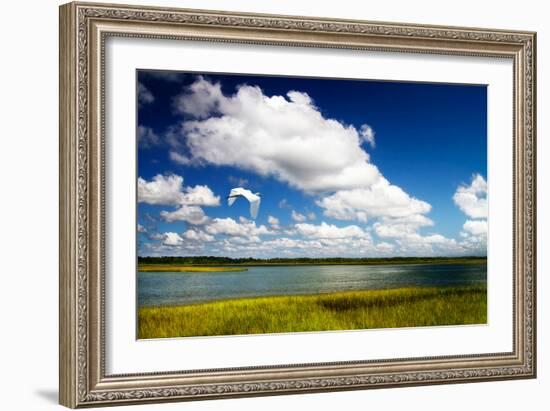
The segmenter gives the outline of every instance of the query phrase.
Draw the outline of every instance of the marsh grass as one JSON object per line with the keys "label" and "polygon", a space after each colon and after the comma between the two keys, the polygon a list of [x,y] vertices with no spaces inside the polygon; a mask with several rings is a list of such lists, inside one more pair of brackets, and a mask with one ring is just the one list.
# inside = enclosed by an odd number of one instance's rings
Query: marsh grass
{"label": "marsh grass", "polygon": [[167,264],[138,264],[138,271],[143,272],[236,272],[247,271],[247,268],[239,267],[233,267],[225,266],[221,267],[215,266],[193,266],[189,265]]}
{"label": "marsh grass", "polygon": [[487,286],[469,286],[471,287],[407,288],[330,293],[313,295],[281,296],[235,299],[181,306],[143,307],[139,309],[139,338],[153,338],[226,335],[341,330],[449,325],[482,324],[487,323]]}

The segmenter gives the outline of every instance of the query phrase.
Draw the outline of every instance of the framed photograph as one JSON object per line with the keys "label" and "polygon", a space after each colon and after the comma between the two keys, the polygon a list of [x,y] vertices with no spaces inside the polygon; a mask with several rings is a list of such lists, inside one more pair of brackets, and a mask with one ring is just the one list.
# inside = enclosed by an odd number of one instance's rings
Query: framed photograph
{"label": "framed photograph", "polygon": [[83,3],[70,3],[60,7],[60,404],[77,407],[481,381],[536,377],[535,49],[536,33],[510,31]]}

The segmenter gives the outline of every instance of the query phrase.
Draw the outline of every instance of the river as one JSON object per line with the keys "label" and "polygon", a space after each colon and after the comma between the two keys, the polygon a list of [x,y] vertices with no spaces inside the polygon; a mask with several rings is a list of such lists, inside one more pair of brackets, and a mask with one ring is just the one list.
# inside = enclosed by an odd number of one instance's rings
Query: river
{"label": "river", "polygon": [[310,294],[343,291],[378,289],[418,286],[452,286],[485,284],[487,280],[487,264],[387,264],[383,265],[309,265],[279,266],[255,266],[247,267],[247,271],[239,272],[204,272],[196,273],[174,272],[138,272],[137,293],[139,306],[181,305],[225,299],[260,296]]}

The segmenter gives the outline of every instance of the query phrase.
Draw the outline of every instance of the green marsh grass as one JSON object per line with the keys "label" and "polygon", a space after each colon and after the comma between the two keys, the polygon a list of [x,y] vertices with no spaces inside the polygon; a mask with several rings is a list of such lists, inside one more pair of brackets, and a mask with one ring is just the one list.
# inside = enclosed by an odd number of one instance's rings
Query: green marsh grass
{"label": "green marsh grass", "polygon": [[235,299],[179,306],[143,307],[139,308],[139,338],[145,339],[154,338],[250,334],[384,328],[448,325],[483,324],[487,323],[487,286],[470,286],[468,287],[444,287],[432,288],[424,287],[344,292],[311,295],[279,296]]}

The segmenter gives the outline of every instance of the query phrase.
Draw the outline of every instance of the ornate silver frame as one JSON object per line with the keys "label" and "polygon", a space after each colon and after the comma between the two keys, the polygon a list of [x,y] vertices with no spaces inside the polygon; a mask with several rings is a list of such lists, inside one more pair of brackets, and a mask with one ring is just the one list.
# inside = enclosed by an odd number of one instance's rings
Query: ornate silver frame
{"label": "ornate silver frame", "polygon": [[[509,31],[266,15],[84,3],[70,3],[60,7],[60,403],[71,408],[90,406],[280,394],[526,378],[536,377],[536,295],[535,282],[536,260],[536,192],[535,101],[536,35],[532,32]],[[514,297],[514,348],[512,352],[465,356],[455,356],[279,366],[131,375],[106,375],[104,364],[104,184],[104,140],[103,117],[105,39],[110,36],[121,36],[249,43],[273,45],[343,48],[421,53],[486,56],[512,59],[514,64]]]}

